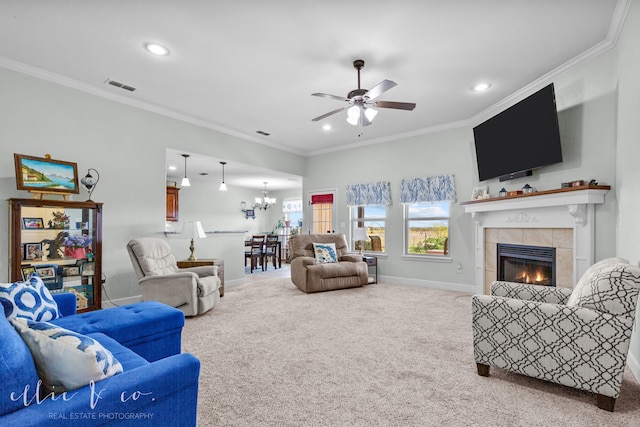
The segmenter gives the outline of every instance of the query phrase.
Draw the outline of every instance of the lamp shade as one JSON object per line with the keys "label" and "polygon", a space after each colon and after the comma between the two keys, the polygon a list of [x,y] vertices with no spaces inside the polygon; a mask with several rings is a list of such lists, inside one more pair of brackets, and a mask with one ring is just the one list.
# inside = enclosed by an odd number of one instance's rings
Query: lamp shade
{"label": "lamp shade", "polygon": [[366,230],[366,228],[362,227],[357,227],[354,231],[353,241],[366,241],[368,240],[368,236]]}
{"label": "lamp shade", "polygon": [[188,239],[198,239],[207,238],[206,234],[203,229],[202,225],[200,221],[191,221],[184,224],[181,232],[180,237]]}

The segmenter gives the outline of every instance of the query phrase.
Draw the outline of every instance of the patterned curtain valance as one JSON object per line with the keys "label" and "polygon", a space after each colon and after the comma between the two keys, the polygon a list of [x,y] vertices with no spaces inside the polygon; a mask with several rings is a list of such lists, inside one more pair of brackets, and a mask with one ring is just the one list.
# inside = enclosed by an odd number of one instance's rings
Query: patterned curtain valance
{"label": "patterned curtain valance", "polygon": [[456,201],[456,195],[453,175],[447,175],[432,176],[420,178],[415,178],[401,181],[400,192],[400,203],[417,203],[447,201]]}
{"label": "patterned curtain valance", "polygon": [[377,183],[347,185],[346,190],[347,206],[363,206],[382,205],[386,206],[391,205],[390,184],[391,183],[382,181]]}
{"label": "patterned curtain valance", "polygon": [[302,202],[301,198],[296,200],[284,200],[282,204],[282,209],[283,213],[300,212],[302,212]]}

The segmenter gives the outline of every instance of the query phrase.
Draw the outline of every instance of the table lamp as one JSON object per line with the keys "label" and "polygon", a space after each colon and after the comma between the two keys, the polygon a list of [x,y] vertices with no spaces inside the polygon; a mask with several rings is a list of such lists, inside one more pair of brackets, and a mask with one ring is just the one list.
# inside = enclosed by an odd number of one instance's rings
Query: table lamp
{"label": "table lamp", "polygon": [[202,225],[200,221],[194,221],[190,222],[186,222],[183,226],[180,236],[183,238],[191,239],[190,246],[191,256],[187,259],[190,261],[196,261],[197,259],[194,254],[195,247],[194,242],[195,239],[199,239],[206,238],[206,234],[203,229]]}
{"label": "table lamp", "polygon": [[354,234],[353,239],[356,242],[361,242],[360,247],[360,255],[362,255],[362,250],[364,246],[364,242],[368,241],[368,236],[366,230],[366,228],[362,227],[358,227],[354,230]]}

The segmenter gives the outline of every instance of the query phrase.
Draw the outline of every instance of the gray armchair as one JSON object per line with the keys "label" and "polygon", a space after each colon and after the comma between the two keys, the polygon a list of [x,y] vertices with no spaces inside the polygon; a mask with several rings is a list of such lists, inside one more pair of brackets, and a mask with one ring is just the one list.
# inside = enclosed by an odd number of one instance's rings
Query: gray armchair
{"label": "gray armchair", "polygon": [[613,412],[616,399],[619,395],[633,327],[640,284],[640,268],[632,266],[619,259],[608,259],[595,264],[588,269],[573,290],[505,282],[492,282],[490,295],[477,295],[472,298],[472,323],[475,359],[479,376],[488,376],[490,366],[596,393],[597,407]]}
{"label": "gray armchair", "polygon": [[128,241],[127,248],[129,254],[142,291],[143,301],[158,301],[181,310],[187,316],[194,316],[204,313],[214,307],[220,298],[219,288],[221,283],[217,274],[218,266],[202,266],[187,268],[179,268],[168,244],[164,239],[154,238],[139,238]]}

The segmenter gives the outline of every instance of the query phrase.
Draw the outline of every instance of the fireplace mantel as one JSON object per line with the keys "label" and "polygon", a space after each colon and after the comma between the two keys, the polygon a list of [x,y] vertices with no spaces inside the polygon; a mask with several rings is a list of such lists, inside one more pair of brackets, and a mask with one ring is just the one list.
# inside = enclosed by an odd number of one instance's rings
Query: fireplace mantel
{"label": "fireplace mantel", "polygon": [[486,273],[485,229],[573,229],[573,285],[594,261],[595,255],[595,205],[604,203],[606,193],[610,190],[610,186],[586,185],[579,187],[565,188],[504,197],[475,200],[460,203],[475,221],[476,259],[476,284],[478,292],[485,292],[485,279],[488,280]]}

